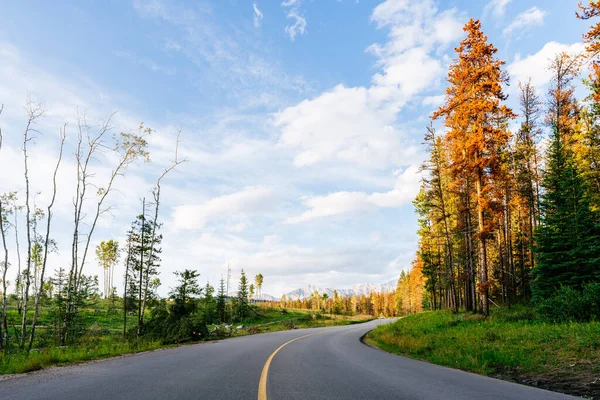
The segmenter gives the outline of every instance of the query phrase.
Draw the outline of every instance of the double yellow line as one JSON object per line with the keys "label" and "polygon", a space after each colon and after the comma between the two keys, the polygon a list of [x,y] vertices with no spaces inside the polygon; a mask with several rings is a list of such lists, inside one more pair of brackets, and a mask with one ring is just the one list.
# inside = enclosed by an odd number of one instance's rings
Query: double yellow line
{"label": "double yellow line", "polygon": [[319,334],[324,332],[313,333],[295,338],[285,343],[280,346],[270,355],[265,364],[262,371],[259,383],[258,396],[258,400],[267,400],[267,381],[269,369],[271,363],[274,357],[282,348],[291,343],[300,339]]}

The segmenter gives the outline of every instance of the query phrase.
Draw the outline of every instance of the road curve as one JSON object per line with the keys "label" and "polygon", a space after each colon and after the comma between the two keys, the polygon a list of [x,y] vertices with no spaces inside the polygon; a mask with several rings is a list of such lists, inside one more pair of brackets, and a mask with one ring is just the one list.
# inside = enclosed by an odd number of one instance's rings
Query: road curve
{"label": "road curve", "polygon": [[102,399],[257,399],[262,373],[266,391],[262,395],[271,400],[286,399],[503,399],[567,399],[573,397],[472,374],[394,355],[366,346],[359,341],[360,337],[383,321],[373,321],[365,324],[339,327],[288,331],[242,337],[145,353],[75,366],[51,368],[40,372],[12,377],[0,380],[0,399],[80,399],[87,400]]}

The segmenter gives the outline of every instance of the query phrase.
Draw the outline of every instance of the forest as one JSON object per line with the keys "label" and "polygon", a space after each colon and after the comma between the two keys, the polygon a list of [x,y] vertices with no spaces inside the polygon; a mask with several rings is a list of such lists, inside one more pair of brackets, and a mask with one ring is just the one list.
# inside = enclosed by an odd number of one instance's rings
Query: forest
{"label": "forest", "polygon": [[[488,315],[491,306],[533,303],[548,320],[588,320],[598,317],[600,293],[600,62],[597,57],[600,46],[600,24],[596,22],[584,36],[587,51],[581,55],[558,54],[548,65],[552,77],[548,93],[538,93],[530,81],[518,82],[520,109],[512,110],[505,103],[509,76],[502,68],[505,62],[495,57],[497,50],[487,39],[479,21],[472,20],[463,28],[467,36],[456,49],[457,56],[448,73],[445,103],[432,116],[424,138],[430,158],[421,166],[426,176],[414,204],[419,220],[419,248],[413,266],[420,268],[425,279],[427,302],[431,309],[465,310]],[[592,22],[600,15],[600,5],[591,1],[589,6],[581,6],[576,18]],[[582,99],[575,98],[576,82],[581,76],[588,95]],[[519,130],[512,132],[509,127],[516,122]],[[434,128],[440,122],[444,129]]]}
{"label": "forest", "polygon": [[[419,225],[419,243],[411,272],[422,276],[422,307],[432,311],[406,318],[375,330],[368,336],[372,343],[388,351],[452,367],[580,396],[599,398],[600,386],[594,376],[598,373],[600,326],[600,108],[600,3],[591,0],[587,5],[580,4],[575,17],[591,26],[584,35],[585,51],[580,54],[559,54],[547,64],[552,77],[547,93],[539,93],[530,81],[517,82],[519,110],[507,107],[505,93],[510,77],[503,69],[505,62],[496,57],[497,50],[484,33],[480,21],[471,19],[464,27],[465,37],[456,49],[456,57],[448,70],[445,103],[433,115],[423,137],[429,156],[422,166],[424,178],[414,203]],[[584,98],[575,98],[579,91],[585,91]]]}

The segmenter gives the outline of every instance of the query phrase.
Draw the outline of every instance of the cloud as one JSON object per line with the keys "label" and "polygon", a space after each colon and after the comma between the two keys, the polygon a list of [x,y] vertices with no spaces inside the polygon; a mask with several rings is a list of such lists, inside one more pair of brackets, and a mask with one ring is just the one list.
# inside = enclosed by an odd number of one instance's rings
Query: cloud
{"label": "cloud", "polygon": [[[273,207],[272,201],[274,196],[273,189],[261,186],[249,186],[237,192],[213,198],[201,204],[191,204],[178,206],[174,208],[173,220],[175,229],[186,229],[191,230],[203,228],[207,222],[235,218],[245,218],[254,213],[271,210]],[[235,230],[239,230],[239,224],[234,226]]]}
{"label": "cloud", "polygon": [[425,106],[437,107],[441,106],[444,103],[445,99],[445,95],[441,94],[443,95],[428,96],[424,98],[422,104]]}
{"label": "cloud", "polygon": [[[576,43],[569,45],[552,41],[545,44],[537,53],[529,55],[523,58],[520,54],[517,53],[513,62],[507,66],[507,70],[511,77],[511,81],[516,82],[520,81],[524,82],[531,77],[532,84],[539,89],[549,83],[552,77],[552,73],[548,69],[550,63],[559,53],[564,52],[568,54],[574,55],[582,53],[585,48],[584,43]],[[512,84],[511,89],[517,86]]]}
{"label": "cloud", "polygon": [[294,23],[285,27],[285,32],[289,35],[291,40],[294,41],[297,35],[304,35],[307,24],[306,18],[301,14],[300,9],[301,0],[289,0],[281,3],[281,6],[287,10],[287,19],[293,19]]}
{"label": "cloud", "polygon": [[254,16],[253,21],[254,27],[259,28],[263,19],[263,14],[258,8],[256,4],[257,3],[253,3]]}
{"label": "cloud", "polygon": [[516,16],[512,22],[503,30],[503,35],[509,36],[515,32],[521,30],[529,29],[530,28],[543,25],[544,19],[548,13],[534,6],[527,10],[522,12]]}
{"label": "cloud", "polygon": [[399,207],[411,201],[415,197],[418,192],[420,184],[420,175],[418,166],[414,165],[401,172],[397,178],[394,189],[386,192],[376,192],[371,194],[367,194],[363,192],[338,192],[326,195],[307,198],[303,203],[311,209],[298,216],[289,218],[285,222],[289,224],[294,224],[320,218],[380,208],[390,208]]}
{"label": "cloud", "polygon": [[507,5],[513,0],[492,0],[484,7],[484,16],[488,14],[491,10],[493,16],[497,18],[504,16],[506,11]]}
{"label": "cloud", "polygon": [[[251,109],[259,107],[279,108],[290,95],[307,92],[308,86],[302,76],[287,74],[283,69],[281,61],[272,56],[271,49],[261,41],[257,41],[248,29],[255,29],[244,26],[224,26],[218,22],[210,6],[204,2],[193,7],[166,0],[134,0],[134,7],[139,16],[155,22],[160,26],[166,24],[169,31],[169,38],[165,38],[166,43],[173,43],[173,46],[165,45],[165,51],[176,51],[192,63],[195,68],[187,69],[189,85],[201,92],[210,92],[232,103],[236,103],[237,109]],[[171,37],[177,37],[177,42],[173,41]]]}
{"label": "cloud", "polygon": [[296,150],[294,165],[301,167],[331,161],[341,161],[345,163],[359,165],[364,168],[379,169],[416,163],[414,147],[408,140],[406,135],[395,126],[398,114],[402,108],[417,95],[435,88],[445,72],[441,58],[434,56],[462,36],[462,16],[454,9],[438,12],[433,1],[393,1],[389,0],[375,7],[370,19],[381,29],[388,29],[388,41],[382,44],[374,43],[366,50],[377,57],[377,65],[381,70],[374,74],[368,87],[347,87],[340,84],[312,99],[305,100],[274,115],[273,123],[281,132],[279,143],[282,147]]}

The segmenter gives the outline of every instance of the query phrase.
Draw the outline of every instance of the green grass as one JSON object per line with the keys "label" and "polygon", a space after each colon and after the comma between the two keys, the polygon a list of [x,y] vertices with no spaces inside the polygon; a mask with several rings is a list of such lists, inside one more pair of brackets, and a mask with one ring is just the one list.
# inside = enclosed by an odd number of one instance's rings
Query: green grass
{"label": "green grass", "polygon": [[[584,381],[593,382],[600,370],[600,322],[550,324],[538,322],[532,309],[520,306],[510,309],[495,309],[489,318],[465,313],[454,315],[447,311],[426,312],[406,317],[392,324],[383,325],[368,334],[367,341],[387,351],[434,363],[486,375],[494,376],[526,383],[538,382],[541,386],[577,394],[575,386]],[[597,386],[587,389],[600,393],[600,382]],[[573,382],[572,386],[565,381]]]}

